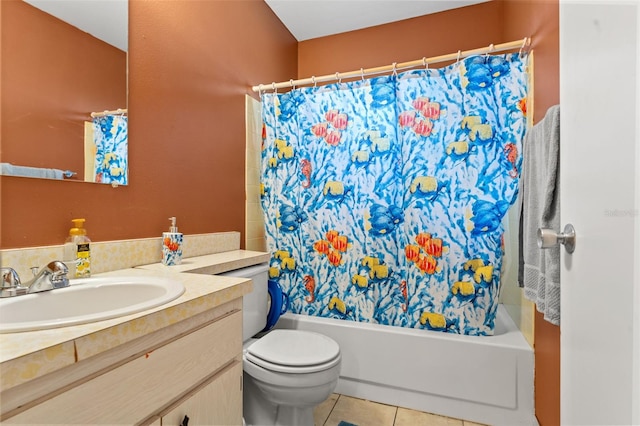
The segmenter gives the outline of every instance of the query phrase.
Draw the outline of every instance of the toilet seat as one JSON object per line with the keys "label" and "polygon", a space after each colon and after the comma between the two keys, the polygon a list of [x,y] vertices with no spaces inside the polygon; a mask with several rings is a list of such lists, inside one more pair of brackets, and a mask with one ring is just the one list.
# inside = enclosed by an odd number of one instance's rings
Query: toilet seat
{"label": "toilet seat", "polygon": [[288,307],[288,295],[282,291],[282,289],[277,281],[273,280],[268,280],[269,309],[267,317],[267,322],[262,332],[270,330],[275,326],[281,315],[287,311]]}
{"label": "toilet seat", "polygon": [[244,354],[247,361],[271,371],[297,374],[318,372],[328,369],[340,363],[340,352],[338,344],[330,338],[321,334],[309,331],[276,329],[267,334],[245,349]]}

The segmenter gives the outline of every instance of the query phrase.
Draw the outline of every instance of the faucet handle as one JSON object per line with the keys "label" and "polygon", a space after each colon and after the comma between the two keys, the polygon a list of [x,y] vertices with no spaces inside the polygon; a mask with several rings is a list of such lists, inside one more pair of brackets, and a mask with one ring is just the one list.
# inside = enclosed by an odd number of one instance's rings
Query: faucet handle
{"label": "faucet handle", "polygon": [[1,268],[2,281],[0,285],[0,298],[15,296],[21,294],[26,294],[27,288],[22,286],[20,279],[17,273],[13,268],[7,267]]}
{"label": "faucet handle", "polygon": [[46,267],[52,271],[51,282],[54,288],[60,288],[65,287],[69,285],[69,280],[67,276],[69,270],[65,263],[61,261],[51,261]]}
{"label": "faucet handle", "polygon": [[46,267],[53,273],[59,273],[64,274],[68,273],[68,268],[65,263],[61,261],[55,260],[56,261],[51,261]]}
{"label": "faucet handle", "polygon": [[17,288],[21,286],[21,282],[19,277],[17,273],[13,268],[7,267],[3,267],[1,270],[2,278],[2,282],[0,288],[5,289]]}

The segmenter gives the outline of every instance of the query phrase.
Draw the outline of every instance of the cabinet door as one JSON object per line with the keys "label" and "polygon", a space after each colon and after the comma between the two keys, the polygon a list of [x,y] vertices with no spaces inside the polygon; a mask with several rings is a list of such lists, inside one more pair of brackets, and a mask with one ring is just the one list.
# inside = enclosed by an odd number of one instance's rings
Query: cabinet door
{"label": "cabinet door", "polygon": [[195,390],[184,398],[162,415],[162,426],[180,426],[187,415],[190,425],[242,425],[242,362],[237,361],[221,372],[215,375],[201,387]]}
{"label": "cabinet door", "polygon": [[242,348],[242,312],[235,312],[152,351],[142,354],[129,362],[54,397],[9,419],[3,420],[3,424],[81,424],[85,425],[108,424],[135,424],[152,415],[187,393],[205,378],[221,370],[228,363],[240,355]]}

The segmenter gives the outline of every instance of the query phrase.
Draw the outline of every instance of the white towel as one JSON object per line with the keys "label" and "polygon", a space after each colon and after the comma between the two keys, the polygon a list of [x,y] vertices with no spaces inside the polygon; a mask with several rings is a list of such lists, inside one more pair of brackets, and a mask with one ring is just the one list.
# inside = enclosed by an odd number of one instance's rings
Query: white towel
{"label": "white towel", "polygon": [[556,325],[560,325],[560,246],[547,249],[539,249],[537,243],[537,228],[547,228],[560,232],[559,162],[560,142],[560,107],[556,105],[549,108],[544,118],[527,132],[523,141],[523,163],[520,187],[523,204],[522,209],[521,262],[521,277],[525,297],[535,303],[538,311],[544,314],[546,320]]}
{"label": "white towel", "polygon": [[7,163],[0,163],[0,175],[43,178],[54,179],[63,179],[64,173],[62,170],[54,169],[30,167],[26,166],[18,166]]}

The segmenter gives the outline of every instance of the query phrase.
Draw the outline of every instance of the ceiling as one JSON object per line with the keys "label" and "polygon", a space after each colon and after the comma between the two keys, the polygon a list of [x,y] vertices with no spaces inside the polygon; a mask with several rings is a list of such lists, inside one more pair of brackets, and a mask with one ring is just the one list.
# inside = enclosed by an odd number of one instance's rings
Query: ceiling
{"label": "ceiling", "polygon": [[298,41],[302,41],[379,25],[484,2],[489,0],[264,0]]}
{"label": "ceiling", "polygon": [[[490,0],[264,0],[297,40],[301,41],[365,28],[484,2]],[[126,52],[128,47],[128,0],[26,0],[25,1],[94,36]]]}
{"label": "ceiling", "polygon": [[29,4],[42,10],[126,52],[128,48],[128,0],[24,0]]}

